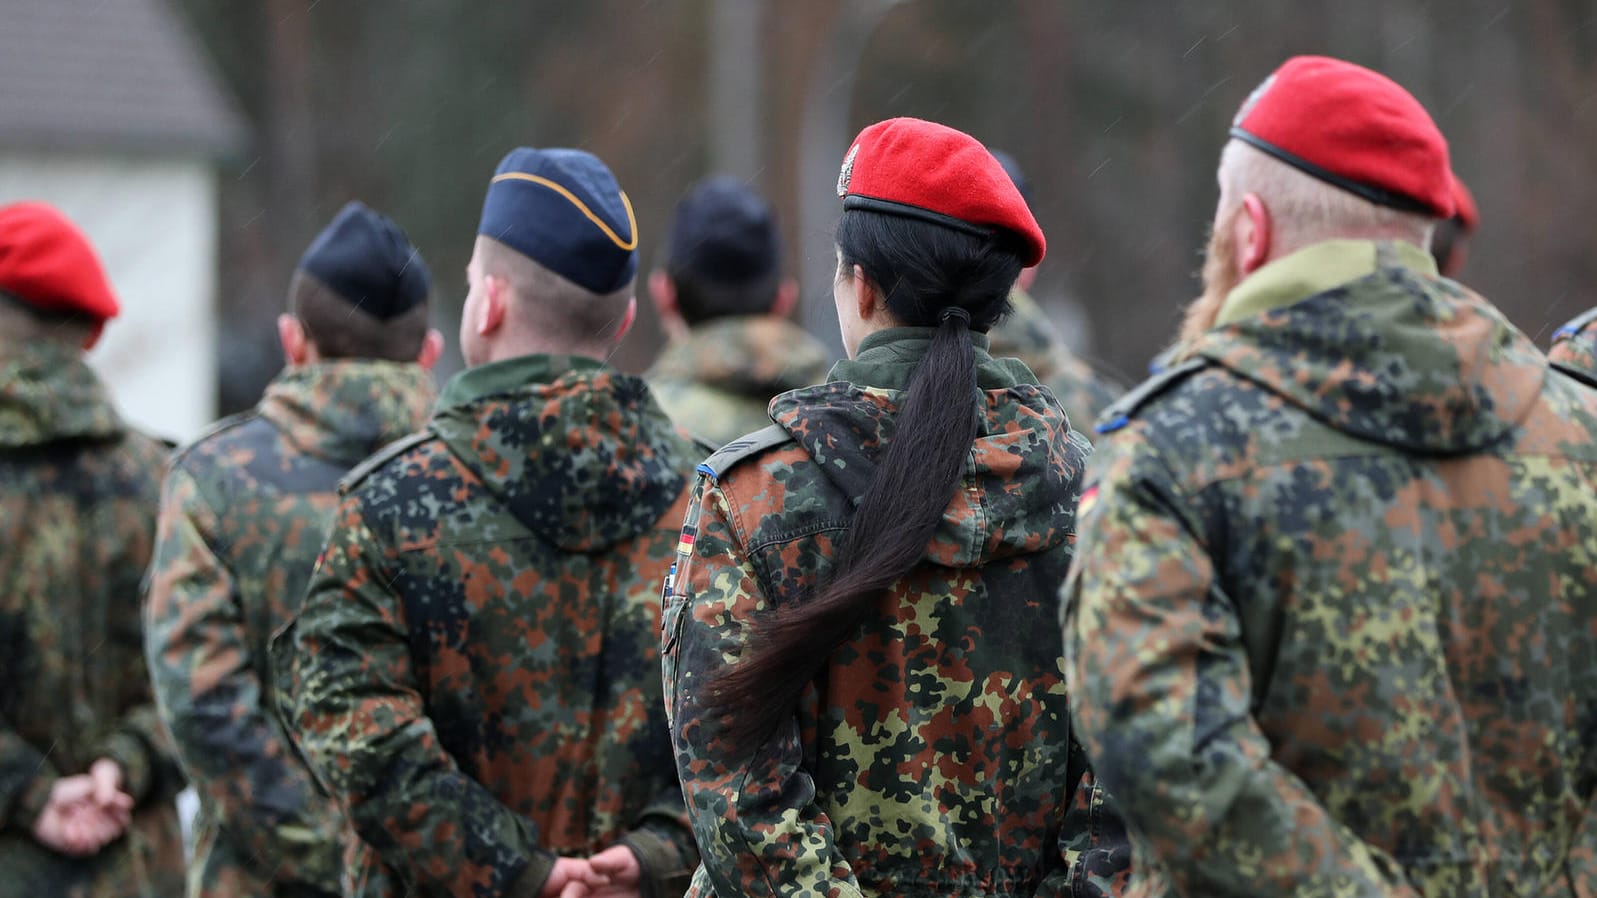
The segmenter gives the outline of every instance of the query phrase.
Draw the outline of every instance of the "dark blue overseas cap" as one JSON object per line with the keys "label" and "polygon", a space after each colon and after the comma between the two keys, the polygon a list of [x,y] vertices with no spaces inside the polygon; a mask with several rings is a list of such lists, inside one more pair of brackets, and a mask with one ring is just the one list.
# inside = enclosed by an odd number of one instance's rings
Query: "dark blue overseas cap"
{"label": "dark blue overseas cap", "polygon": [[419,253],[394,222],[357,201],[350,201],[315,239],[299,260],[298,267],[316,278],[341,297],[365,312],[385,321],[410,310],[426,301],[431,287],[430,273]]}
{"label": "dark blue overseas cap", "polygon": [[478,233],[506,245],[596,295],[612,293],[626,286],[636,275],[637,226],[630,202],[605,164],[588,152],[572,149],[534,149],[524,147],[513,150],[500,162],[485,197]]}
{"label": "dark blue overseas cap", "polygon": [[769,204],[741,181],[728,176],[715,176],[700,182],[677,205],[668,245],[668,267],[675,273],[690,273],[716,283],[745,284],[768,277],[777,269],[781,250],[776,218]]}

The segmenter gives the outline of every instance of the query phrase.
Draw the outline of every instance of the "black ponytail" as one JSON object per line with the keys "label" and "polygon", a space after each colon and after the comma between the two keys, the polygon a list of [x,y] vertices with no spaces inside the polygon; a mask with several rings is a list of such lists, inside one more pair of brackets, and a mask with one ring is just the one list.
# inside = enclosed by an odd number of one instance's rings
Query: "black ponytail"
{"label": "black ponytail", "polygon": [[743,658],[712,683],[711,713],[721,716],[735,745],[762,743],[791,711],[803,687],[822,669],[831,651],[848,639],[888,587],[918,564],[956,488],[978,427],[978,401],[971,329],[985,331],[1008,310],[1008,294],[1022,267],[1018,247],[1010,235],[977,236],[926,222],[861,210],[844,211],[836,233],[844,272],[858,265],[882,293],[892,316],[905,325],[936,328],[933,340],[907,386],[894,431],[837,551],[832,575],[811,592],[763,616]]}

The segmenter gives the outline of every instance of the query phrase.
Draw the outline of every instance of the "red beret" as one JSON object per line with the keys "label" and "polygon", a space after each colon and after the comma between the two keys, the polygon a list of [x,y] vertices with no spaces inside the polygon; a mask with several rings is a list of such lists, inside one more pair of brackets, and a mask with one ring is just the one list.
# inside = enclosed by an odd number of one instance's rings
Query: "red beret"
{"label": "red beret", "polygon": [[118,314],[119,306],[97,255],[83,233],[57,209],[45,203],[30,201],[0,207],[0,289],[43,311],[81,314],[102,323]]}
{"label": "red beret", "polygon": [[1421,104],[1409,93],[1385,76],[1360,66],[1327,57],[1301,56],[1289,59],[1251,93],[1234,120],[1230,135],[1316,178],[1384,206],[1446,219],[1455,213],[1447,142]]}
{"label": "red beret", "polygon": [[860,209],[919,219],[977,235],[990,236],[996,228],[1011,232],[1023,242],[1022,262],[1028,267],[1038,264],[1046,253],[1045,237],[1015,185],[996,158],[974,137],[947,126],[912,118],[894,118],[872,125],[861,131],[844,159],[837,186],[845,209]]}
{"label": "red beret", "polygon": [[1473,233],[1479,226],[1479,215],[1476,203],[1468,187],[1455,174],[1452,178],[1452,186],[1455,205],[1455,217],[1459,219],[1466,233]]}

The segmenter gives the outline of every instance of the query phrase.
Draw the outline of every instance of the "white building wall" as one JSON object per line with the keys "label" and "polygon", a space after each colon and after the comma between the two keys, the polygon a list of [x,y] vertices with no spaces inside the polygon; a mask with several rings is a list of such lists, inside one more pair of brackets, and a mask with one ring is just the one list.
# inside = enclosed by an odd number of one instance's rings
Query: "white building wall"
{"label": "white building wall", "polygon": [[120,411],[132,424],[155,435],[183,441],[193,437],[214,418],[216,371],[217,184],[213,168],[204,161],[114,156],[19,154],[0,151],[0,205],[29,198],[53,203],[83,228],[100,254],[122,307],[121,315],[110,323],[88,359],[110,386]]}

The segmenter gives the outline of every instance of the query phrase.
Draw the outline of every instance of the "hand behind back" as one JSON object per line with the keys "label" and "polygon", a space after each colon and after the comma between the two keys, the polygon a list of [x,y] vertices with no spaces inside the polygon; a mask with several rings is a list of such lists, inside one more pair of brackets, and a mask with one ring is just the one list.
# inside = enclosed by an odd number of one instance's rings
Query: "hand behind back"
{"label": "hand behind back", "polygon": [[33,828],[35,839],[58,853],[78,857],[92,856],[124,833],[131,819],[133,798],[121,790],[121,769],[114,761],[102,759],[95,762],[89,773],[59,778],[52,786],[51,793]]}

